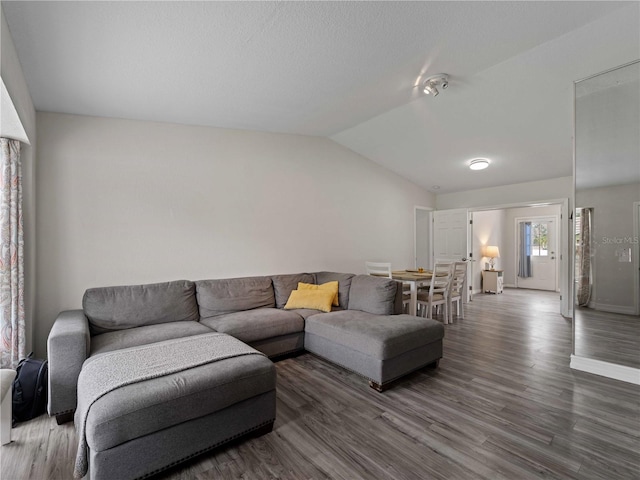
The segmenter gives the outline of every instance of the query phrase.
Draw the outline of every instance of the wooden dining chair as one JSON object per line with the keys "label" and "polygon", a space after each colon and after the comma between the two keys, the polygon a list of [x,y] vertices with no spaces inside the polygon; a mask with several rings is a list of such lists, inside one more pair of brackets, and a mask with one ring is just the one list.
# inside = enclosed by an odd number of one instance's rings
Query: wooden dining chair
{"label": "wooden dining chair", "polygon": [[365,262],[365,266],[367,275],[377,276],[381,277],[392,278],[391,263],[381,262]]}
{"label": "wooden dining chair", "polygon": [[[383,277],[392,279],[391,263],[385,262],[370,262],[366,261],[365,264],[367,275],[370,275],[379,277]],[[402,282],[403,294],[403,309],[404,313],[408,313],[409,309],[410,299],[410,291],[409,293],[410,286]]]}
{"label": "wooden dining chair", "polygon": [[452,274],[453,264],[449,263],[436,263],[434,267],[428,290],[425,288],[418,291],[417,301],[422,316],[431,319],[433,318],[433,308],[442,306],[444,311],[443,314],[443,323],[448,323],[449,314],[448,311],[448,296]]}
{"label": "wooden dining chair", "polygon": [[[444,269],[447,265],[449,268],[453,268],[453,264],[455,263],[450,260],[444,259],[439,259],[435,260],[434,265],[439,265],[441,269]],[[430,289],[430,283],[428,282],[424,282],[426,283],[418,287],[418,292],[428,292]]]}
{"label": "wooden dining chair", "polygon": [[454,262],[448,296],[448,305],[449,323],[453,323],[453,303],[456,303],[456,315],[462,318],[464,317],[464,296],[466,292],[468,262]]}

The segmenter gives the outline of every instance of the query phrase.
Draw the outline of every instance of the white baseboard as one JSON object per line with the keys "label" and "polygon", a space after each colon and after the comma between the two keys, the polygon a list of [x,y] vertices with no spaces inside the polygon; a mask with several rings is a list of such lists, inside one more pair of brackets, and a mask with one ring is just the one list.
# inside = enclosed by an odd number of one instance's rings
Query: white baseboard
{"label": "white baseboard", "polygon": [[[519,288],[514,284],[503,284],[503,288],[514,288],[512,289]],[[472,295],[484,293],[482,290],[473,290]],[[559,292],[561,290],[556,290],[556,292]]]}
{"label": "white baseboard", "polygon": [[570,368],[610,378],[638,385],[640,385],[640,369],[611,363],[575,355],[571,355]]}
{"label": "white baseboard", "polygon": [[593,303],[593,306],[588,308],[592,308],[595,310],[607,312],[614,313],[629,315],[635,315],[635,306],[626,306],[614,305],[598,303]]}

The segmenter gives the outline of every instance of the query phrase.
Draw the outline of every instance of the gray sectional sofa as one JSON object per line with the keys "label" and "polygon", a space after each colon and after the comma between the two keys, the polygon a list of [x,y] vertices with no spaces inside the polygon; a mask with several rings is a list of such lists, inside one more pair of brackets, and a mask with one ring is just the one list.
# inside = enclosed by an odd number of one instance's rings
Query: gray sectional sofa
{"label": "gray sectional sofa", "polygon": [[[145,361],[142,351],[150,346],[163,346],[188,337],[229,336],[229,342],[239,340],[250,346],[256,355],[231,358],[109,392],[97,401],[86,421],[90,478],[141,478],[240,436],[269,431],[275,418],[275,370],[270,360],[305,350],[366,377],[371,386],[381,391],[399,377],[428,365],[435,365],[442,356],[443,326],[439,322],[402,314],[402,287],[395,281],[367,276],[330,272],[194,281],[178,281],[148,285],[94,288],[84,292],[83,309],[61,312],[48,337],[49,387],[48,412],[61,422],[71,420],[83,387],[77,385],[84,365],[118,352]],[[308,309],[285,310],[284,305],[299,282],[321,284],[337,280],[339,284],[339,305],[329,313]],[[136,427],[125,427],[130,420]]]}

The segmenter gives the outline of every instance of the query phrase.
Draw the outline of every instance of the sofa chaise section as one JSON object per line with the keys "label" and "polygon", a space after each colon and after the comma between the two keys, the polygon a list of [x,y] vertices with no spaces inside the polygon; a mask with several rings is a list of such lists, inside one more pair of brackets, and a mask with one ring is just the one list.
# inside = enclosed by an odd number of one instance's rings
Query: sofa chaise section
{"label": "sofa chaise section", "polygon": [[393,381],[411,372],[429,365],[436,365],[442,355],[442,339],[444,335],[444,326],[435,320],[406,315],[381,316],[359,311],[335,312],[310,317],[307,321],[305,339],[305,350],[367,378],[371,386],[377,390],[382,391]]}
{"label": "sofa chaise section", "polygon": [[49,384],[48,411],[60,423],[72,420],[77,400],[77,381],[84,361],[91,356],[123,348],[127,348],[170,339],[206,333],[213,330],[198,322],[199,316],[195,295],[195,283],[184,280],[153,284],[95,288],[87,290],[83,297],[83,309],[61,312],[48,337]]}
{"label": "sofa chaise section", "polygon": [[305,350],[359,374],[368,379],[372,387],[381,391],[395,380],[413,371],[438,362],[442,355],[442,341],[445,329],[438,321],[397,313],[402,306],[402,290],[396,281],[361,275],[352,279],[348,306],[348,310],[311,316],[305,322]]}
{"label": "sofa chaise section", "polygon": [[[88,449],[88,479],[99,480],[144,478],[208,450],[242,437],[262,434],[271,430],[276,416],[276,372],[274,364],[266,357],[237,339],[227,335],[210,331],[206,334],[124,349],[89,358],[82,369],[92,374],[80,376],[78,389],[81,406],[92,400],[86,417],[81,414],[88,411],[81,407],[76,414],[75,421],[79,439],[83,432]],[[151,366],[139,370],[152,372],[174,366],[175,356],[191,348],[192,352],[176,362],[191,367],[160,375],[148,375],[140,381],[119,369],[119,365],[147,359]],[[111,378],[127,378],[127,382],[115,381],[117,387],[94,400],[91,384],[93,376],[94,369]],[[175,355],[161,355],[168,360],[159,360],[157,351],[174,351]],[[195,357],[199,359],[191,366],[191,359]],[[192,343],[198,345],[197,350],[193,350]]]}

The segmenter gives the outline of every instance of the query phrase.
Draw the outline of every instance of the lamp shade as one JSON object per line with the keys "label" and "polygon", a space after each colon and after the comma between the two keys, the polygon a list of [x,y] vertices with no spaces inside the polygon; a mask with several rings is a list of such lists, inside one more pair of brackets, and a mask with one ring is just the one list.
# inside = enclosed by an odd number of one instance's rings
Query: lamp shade
{"label": "lamp shade", "polygon": [[498,258],[500,257],[499,250],[498,246],[485,246],[484,249],[484,256],[491,258]]}

